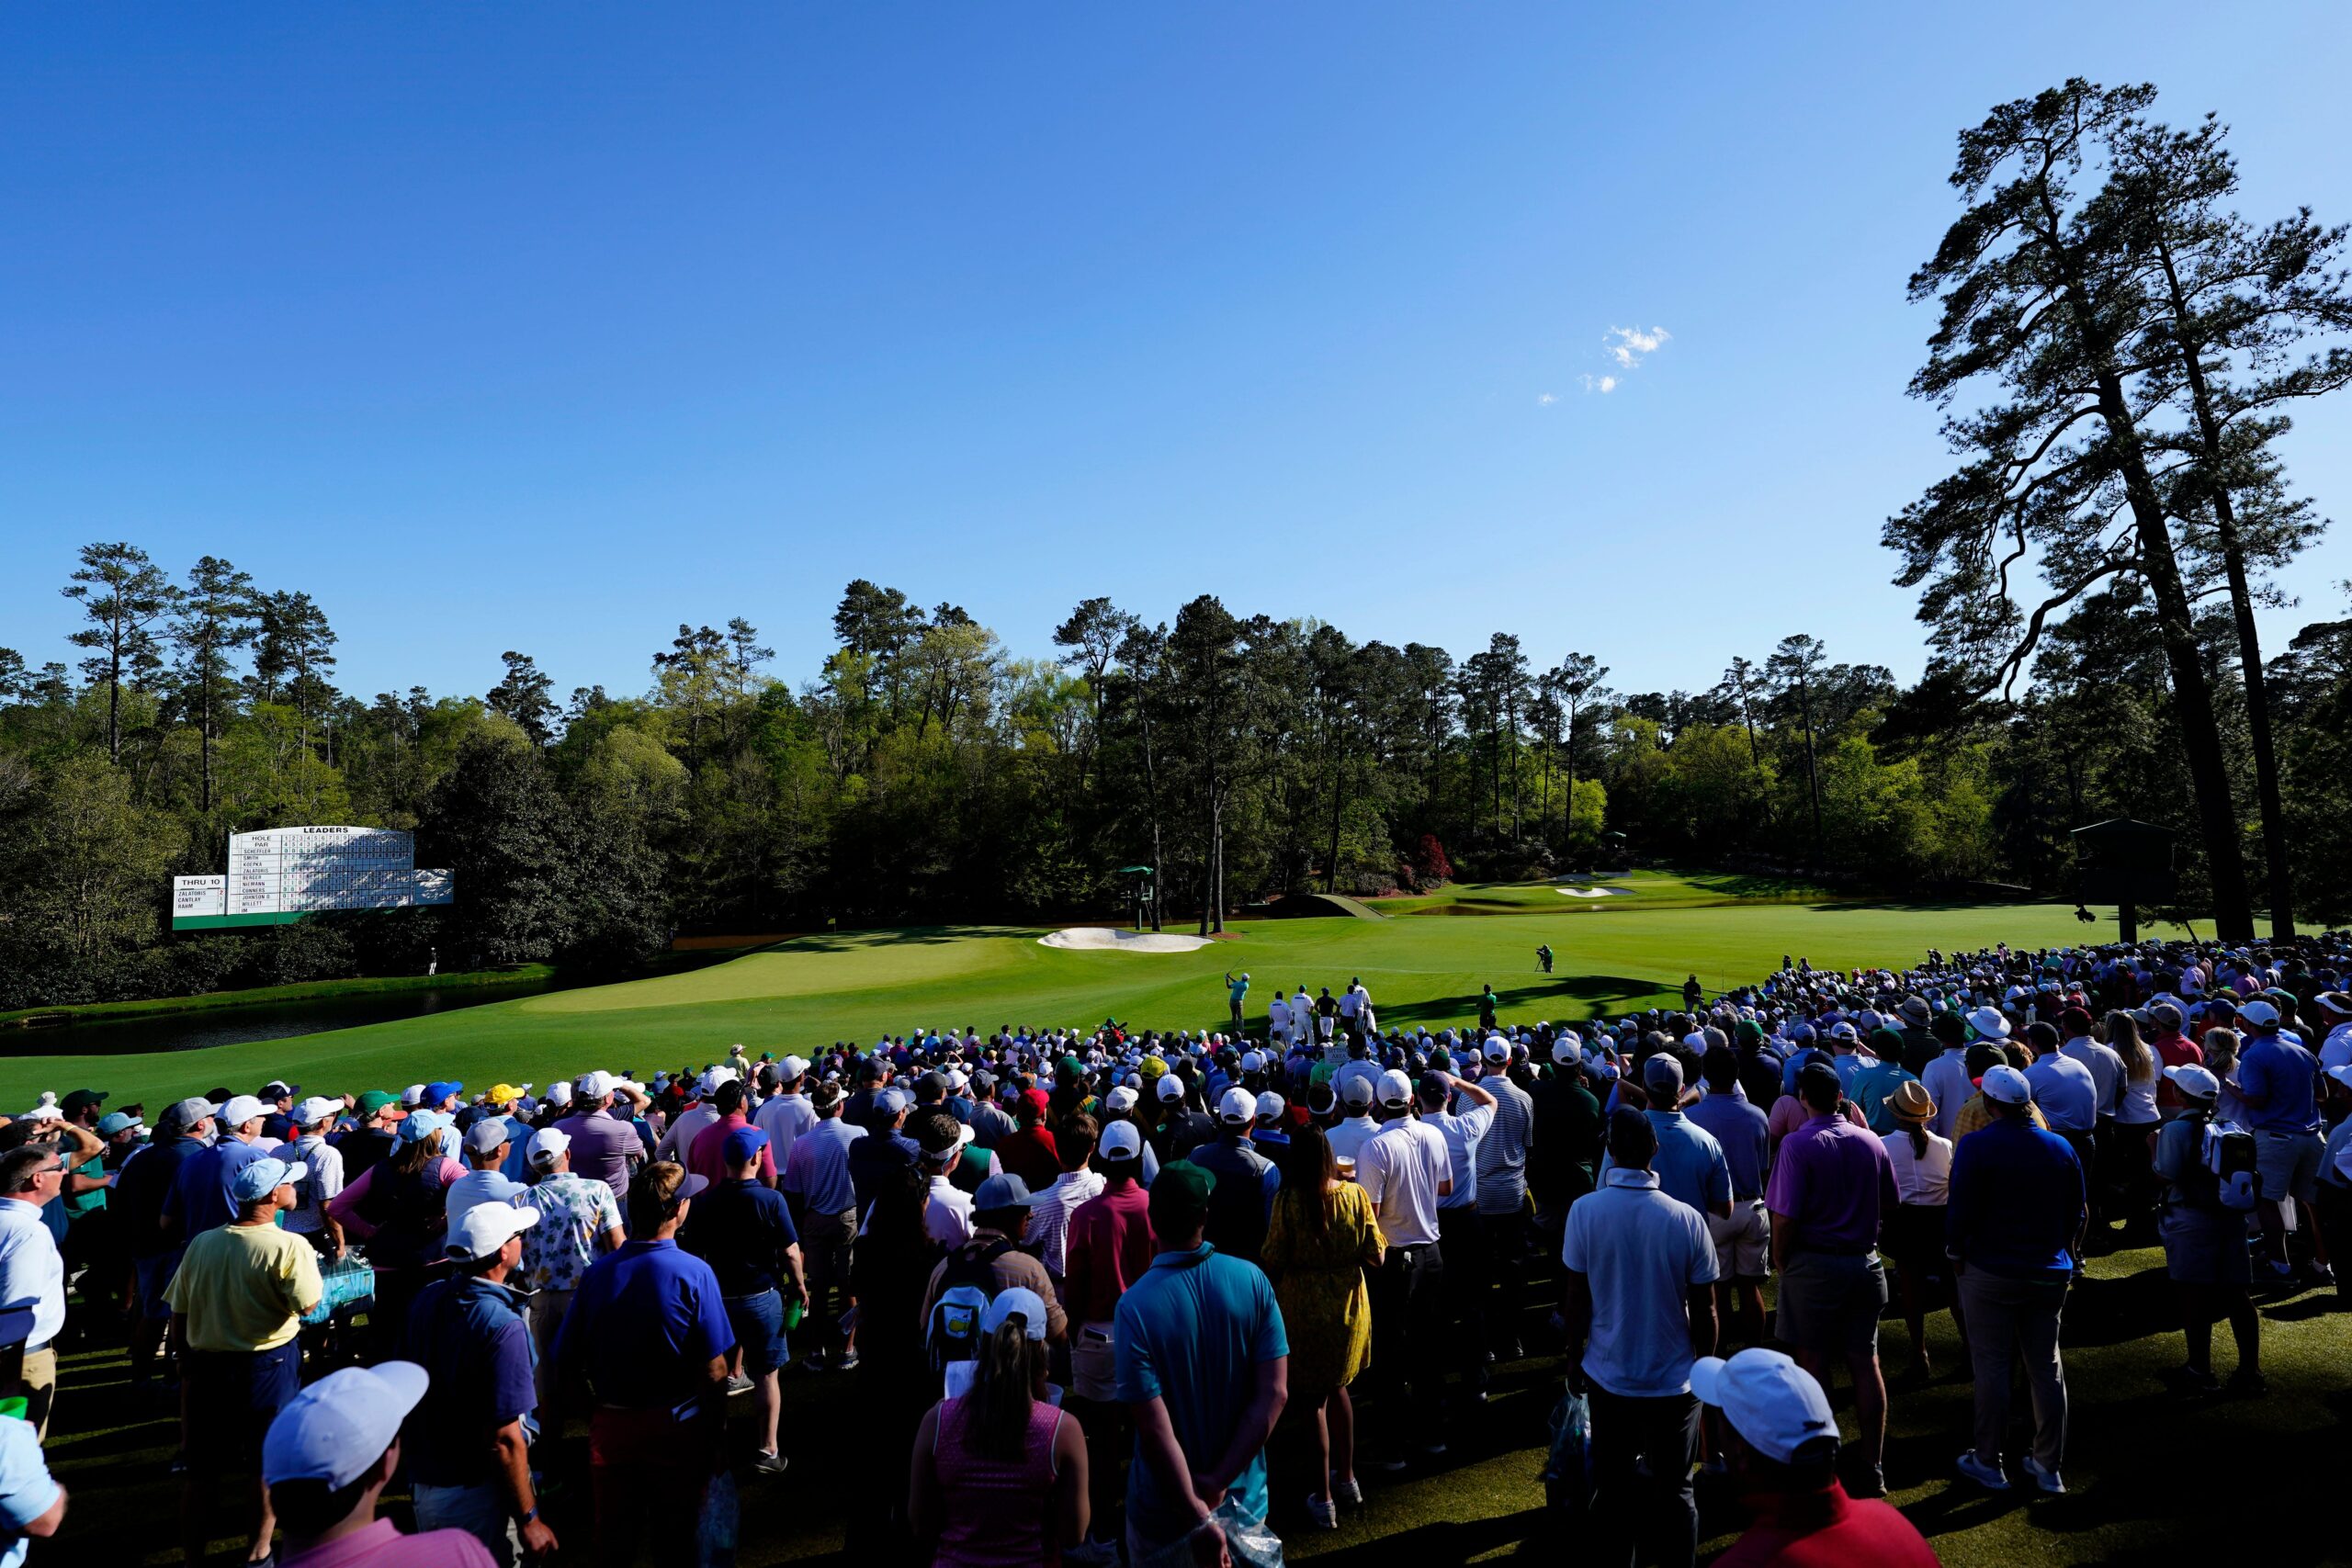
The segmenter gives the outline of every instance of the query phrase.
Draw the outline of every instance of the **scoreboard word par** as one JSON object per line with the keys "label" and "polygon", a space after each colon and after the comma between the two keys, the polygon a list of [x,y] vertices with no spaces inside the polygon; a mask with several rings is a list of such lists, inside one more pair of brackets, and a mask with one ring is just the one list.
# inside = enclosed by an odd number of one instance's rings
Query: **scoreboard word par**
{"label": "scoreboard word par", "polygon": [[226,876],[177,877],[174,884],[173,930],[194,930],[288,923],[319,911],[385,908],[451,903],[454,893],[448,871],[421,870],[413,866],[413,836],[406,831],[343,826],[313,826],[266,829],[230,837]]}

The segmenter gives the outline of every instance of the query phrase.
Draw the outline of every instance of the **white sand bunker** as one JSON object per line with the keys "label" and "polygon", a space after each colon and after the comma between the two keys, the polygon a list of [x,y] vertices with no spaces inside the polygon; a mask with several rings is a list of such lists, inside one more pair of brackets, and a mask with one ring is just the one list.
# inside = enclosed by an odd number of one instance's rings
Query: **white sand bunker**
{"label": "white sand bunker", "polygon": [[1141,953],[1190,953],[1209,945],[1212,939],[1201,936],[1081,926],[1057,931],[1038,939],[1040,944],[1059,949]]}
{"label": "white sand bunker", "polygon": [[1564,896],[1580,898],[1598,898],[1630,896],[1628,889],[1603,887],[1560,887],[1555,890]]}

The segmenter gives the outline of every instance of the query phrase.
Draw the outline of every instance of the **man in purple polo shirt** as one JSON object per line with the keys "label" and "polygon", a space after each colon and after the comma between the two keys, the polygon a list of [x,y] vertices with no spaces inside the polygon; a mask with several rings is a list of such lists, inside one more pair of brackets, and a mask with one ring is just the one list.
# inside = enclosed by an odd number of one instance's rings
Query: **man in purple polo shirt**
{"label": "man in purple polo shirt", "polygon": [[1838,1115],[1842,1089],[1836,1068],[1816,1060],[1802,1068],[1796,1085],[1809,1119],[1781,1145],[1766,1194],[1774,1268],[1781,1277],[1775,1332],[1809,1372],[1827,1387],[1835,1357],[1843,1359],[1854,1383],[1858,1431],[1851,1494],[1866,1496],[1883,1495],[1885,1392],[1877,1355],[1878,1319],[1888,1297],[1885,1278],[1875,1250],[1883,1217],[1900,1202],[1891,1162],[1880,1139]]}
{"label": "man in purple polo shirt", "polygon": [[629,1122],[610,1112],[619,1084],[611,1074],[594,1070],[578,1079],[575,1113],[555,1124],[570,1137],[572,1168],[581,1175],[604,1180],[621,1202],[627,1203],[632,1166],[644,1160],[645,1147]]}

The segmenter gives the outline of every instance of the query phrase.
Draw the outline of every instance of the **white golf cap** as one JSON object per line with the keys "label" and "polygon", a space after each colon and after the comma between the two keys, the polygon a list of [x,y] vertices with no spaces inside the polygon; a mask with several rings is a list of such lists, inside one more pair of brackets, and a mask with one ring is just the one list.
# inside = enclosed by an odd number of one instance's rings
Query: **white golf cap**
{"label": "white golf cap", "polygon": [[1256,1113],[1256,1100],[1248,1090],[1237,1087],[1227,1090],[1219,1101],[1218,1112],[1220,1121],[1234,1123],[1246,1123],[1254,1120]]}
{"label": "white golf cap", "polygon": [[1139,1131],[1133,1122],[1120,1122],[1112,1123],[1102,1130],[1097,1151],[1101,1157],[1113,1160],[1139,1158],[1143,1143]]}
{"label": "white golf cap", "polygon": [[341,1100],[323,1096],[312,1096],[302,1100],[294,1109],[292,1114],[296,1126],[308,1127],[341,1112],[345,1109]]}
{"label": "white golf cap", "polygon": [[1509,1061],[1512,1053],[1509,1043],[1499,1035],[1488,1036],[1481,1051],[1487,1060],[1498,1063]]}
{"label": "white golf cap", "polygon": [[1259,1119],[1280,1118],[1285,1113],[1287,1108],[1283,1096],[1269,1090],[1261,1092],[1256,1098],[1254,1107],[1255,1116]]}
{"label": "white golf cap", "polygon": [[560,1106],[569,1105],[573,1098],[573,1085],[569,1081],[558,1081],[549,1086],[544,1098],[548,1103]]}
{"label": "white golf cap", "polygon": [[271,1109],[256,1097],[250,1095],[239,1095],[232,1098],[220,1106],[217,1114],[224,1127],[232,1128],[241,1126],[247,1122],[266,1116]]}
{"label": "white golf cap", "polygon": [[807,1059],[794,1055],[787,1055],[777,1064],[779,1076],[782,1081],[788,1082],[802,1077],[808,1071],[809,1064]]}
{"label": "white golf cap", "polygon": [[2245,1022],[2260,1028],[2277,1024],[2280,1016],[2277,1008],[2269,1002],[2256,998],[2238,1004],[2236,1009],[2237,1016]]}
{"label": "white golf cap", "polygon": [[1043,1299],[1035,1292],[1023,1287],[1014,1286],[1001,1291],[992,1299],[981,1314],[980,1326],[982,1333],[991,1336],[1008,1321],[1017,1315],[1022,1319],[1024,1336],[1030,1340],[1042,1341],[1046,1336],[1048,1313]]}
{"label": "white golf cap", "polygon": [[1980,1081],[1980,1088],[1987,1100],[2007,1104],[2018,1105],[2030,1103],[2031,1097],[2030,1085],[2024,1073],[2011,1066],[2004,1065],[1990,1067]]}
{"label": "white golf cap", "polygon": [[598,1069],[582,1075],[576,1082],[580,1095],[590,1100],[600,1100],[614,1092],[616,1081],[611,1074]]}
{"label": "white golf cap", "polygon": [[430,1382],[426,1370],[413,1362],[391,1360],[369,1368],[347,1367],[331,1373],[302,1390],[279,1411],[268,1429],[262,1450],[262,1472],[266,1484],[289,1481],[322,1481],[332,1491],[347,1487],[379,1459],[398,1437],[404,1416],[420,1403]]}
{"label": "white golf cap", "polygon": [[1694,1362],[1690,1373],[1691,1393],[1704,1404],[1717,1406],[1742,1438],[1768,1459],[1784,1464],[1793,1462],[1807,1445],[1837,1438],[1838,1427],[1826,1398],[1816,1381],[1782,1352],[1759,1347],[1742,1350],[1728,1359],[1708,1356]]}
{"label": "white golf cap", "polygon": [[572,1141],[569,1134],[554,1126],[534,1132],[526,1145],[526,1157],[530,1166],[540,1168],[551,1168],[556,1160],[569,1150]]}
{"label": "white golf cap", "polygon": [[[2218,1097],[2221,1083],[2216,1076],[2203,1066],[2194,1064],[2182,1064],[2165,1067],[2164,1076],[2184,1094],[2199,1100],[2210,1100]],[[2346,1070],[2339,1068],[2329,1071],[2331,1077]]]}
{"label": "white golf cap", "polygon": [[423,1082],[409,1086],[401,1092],[400,1099],[402,1105],[412,1109],[422,1103],[426,1087]]}
{"label": "white golf cap", "polygon": [[1122,1084],[1112,1089],[1105,1097],[1105,1103],[1108,1110],[1114,1111],[1125,1111],[1134,1110],[1138,1101],[1138,1093],[1134,1088]]}
{"label": "white golf cap", "polygon": [[1180,1101],[1186,1093],[1185,1081],[1178,1075],[1172,1072],[1162,1075],[1159,1079],[1156,1093],[1161,1101]]}
{"label": "white golf cap", "polygon": [[1385,1106],[1399,1106],[1408,1104],[1413,1095],[1413,1083],[1401,1069],[1391,1068],[1382,1074],[1378,1083],[1379,1100]]}
{"label": "white golf cap", "polygon": [[1372,1103],[1375,1091],[1374,1080],[1363,1073],[1351,1074],[1340,1086],[1340,1094],[1342,1100],[1350,1104],[1366,1106]]}
{"label": "white golf cap", "polygon": [[537,1224],[541,1215],[537,1207],[522,1207],[493,1201],[472,1204],[449,1233],[446,1251],[449,1258],[476,1262],[491,1257],[509,1239]]}

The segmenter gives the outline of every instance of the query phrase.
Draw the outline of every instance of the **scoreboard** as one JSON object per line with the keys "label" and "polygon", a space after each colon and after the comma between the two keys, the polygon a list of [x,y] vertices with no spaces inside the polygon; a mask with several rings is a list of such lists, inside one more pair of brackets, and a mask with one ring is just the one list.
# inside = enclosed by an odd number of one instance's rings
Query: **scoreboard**
{"label": "scoreboard", "polygon": [[196,930],[288,923],[318,911],[398,908],[452,903],[454,884],[448,871],[419,870],[413,866],[413,836],[406,831],[343,826],[314,826],[275,829],[231,836],[226,876],[179,877],[174,880],[173,930]]}

